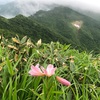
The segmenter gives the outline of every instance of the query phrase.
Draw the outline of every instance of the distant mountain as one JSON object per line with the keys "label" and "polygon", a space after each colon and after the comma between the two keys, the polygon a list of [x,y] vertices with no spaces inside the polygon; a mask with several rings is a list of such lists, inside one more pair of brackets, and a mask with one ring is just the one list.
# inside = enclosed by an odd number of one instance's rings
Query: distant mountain
{"label": "distant mountain", "polygon": [[[28,0],[30,1],[23,1],[25,2],[21,1],[17,1],[17,0],[3,5],[0,5],[0,15],[6,17],[6,18],[10,18],[14,17],[19,14],[21,14],[25,16],[33,15],[34,14],[38,11],[41,10],[43,10],[47,11],[56,7],[60,7],[59,6],[56,2],[56,4],[51,3],[51,4],[41,2],[40,4],[38,1],[34,1]],[[77,11],[78,12],[85,15],[97,20],[98,21],[100,21],[100,13],[97,13],[92,11],[79,9],[79,8],[71,6],[67,6],[70,8]]]}
{"label": "distant mountain", "polygon": [[80,13],[90,17],[100,22],[100,12],[96,12],[88,10],[76,9],[75,10]]}
{"label": "distant mountain", "polygon": [[33,14],[40,10],[46,10],[46,11],[51,9],[59,5],[54,4],[50,5],[51,4],[37,4],[39,3],[35,1],[31,1],[27,2],[29,1],[22,2],[14,1],[3,5],[0,5],[0,15],[6,17],[6,18],[10,18],[14,17],[19,14],[21,14],[25,16],[28,16]]}
{"label": "distant mountain", "polygon": [[91,18],[77,12],[69,8],[65,7],[56,7],[56,8],[49,11],[40,11],[35,14],[36,15],[30,16],[30,19],[34,19],[45,26],[54,31],[65,37],[70,43],[76,45],[76,47],[81,46],[83,48],[85,48],[89,50],[99,50],[100,48],[100,23],[97,23],[99,22]]}
{"label": "distant mountain", "polygon": [[21,13],[19,8],[17,6],[15,2],[10,2],[12,3],[3,4],[5,5],[0,5],[0,15],[3,16],[4,16],[8,18],[16,16],[16,15]]}

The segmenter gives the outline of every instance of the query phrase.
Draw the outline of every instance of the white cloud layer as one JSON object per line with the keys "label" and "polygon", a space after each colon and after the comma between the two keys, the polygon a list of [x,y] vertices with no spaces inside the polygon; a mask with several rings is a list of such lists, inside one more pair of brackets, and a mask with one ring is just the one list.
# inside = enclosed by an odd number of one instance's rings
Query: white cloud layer
{"label": "white cloud layer", "polygon": [[45,4],[49,4],[49,5],[53,4],[57,4],[67,6],[71,6],[76,8],[76,7],[80,9],[89,10],[95,11],[96,12],[100,12],[100,0],[13,0],[15,1],[22,5],[23,4],[27,5],[28,3],[29,5],[29,2],[33,3],[31,2],[35,3],[34,2],[39,6],[41,7],[42,6]]}
{"label": "white cloud layer", "polygon": [[69,5],[75,7],[77,7],[83,9],[87,9],[92,10],[98,12],[99,11],[100,13],[100,0],[0,0],[0,4],[9,2],[14,1],[19,3],[20,4],[24,3],[24,4],[29,2],[33,3],[31,2],[35,2],[39,5],[48,4],[53,4],[56,3],[54,4],[66,5],[64,6]]}
{"label": "white cloud layer", "polygon": [[26,15],[27,16],[35,13],[36,11],[41,10],[46,10],[50,9],[50,6],[48,5],[56,4],[65,6],[69,6],[73,8],[74,10],[74,8],[77,9],[88,10],[93,11],[99,13],[100,13],[100,0],[0,0],[0,4],[4,2],[5,3],[9,2],[14,1],[18,9],[19,7],[21,14]]}

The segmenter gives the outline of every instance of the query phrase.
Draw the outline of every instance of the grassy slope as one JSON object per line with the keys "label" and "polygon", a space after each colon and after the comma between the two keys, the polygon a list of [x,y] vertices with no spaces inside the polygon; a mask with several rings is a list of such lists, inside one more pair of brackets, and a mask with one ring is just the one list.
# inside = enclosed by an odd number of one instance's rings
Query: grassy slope
{"label": "grassy slope", "polygon": [[[58,42],[52,42],[48,44],[43,43],[39,44],[35,43],[34,45],[31,41],[31,40],[24,37],[21,39],[16,37],[16,38],[11,41],[8,40],[2,37],[0,39],[0,99],[3,100],[28,100],[26,99],[33,100],[61,100],[100,100],[100,55],[93,56],[91,53],[82,52],[78,52],[80,51],[74,49],[70,49],[69,45],[63,45]],[[53,64],[57,69],[55,75],[52,77],[46,78],[48,77],[33,77],[28,74],[31,64],[35,65],[38,63],[42,66],[46,67],[49,64]],[[70,81],[71,82],[71,86],[67,87],[63,85],[62,85],[56,81],[55,76],[60,76]],[[47,86],[46,80],[48,80],[49,80],[49,82]],[[52,79],[53,77],[53,81],[51,81],[48,79]],[[46,79],[44,80],[46,81],[42,80],[42,79]]]}

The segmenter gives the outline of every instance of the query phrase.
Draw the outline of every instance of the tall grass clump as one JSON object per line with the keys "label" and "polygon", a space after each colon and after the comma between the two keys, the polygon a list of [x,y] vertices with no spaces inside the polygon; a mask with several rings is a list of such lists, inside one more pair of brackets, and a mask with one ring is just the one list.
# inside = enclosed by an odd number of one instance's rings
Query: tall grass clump
{"label": "tall grass clump", "polygon": [[[30,38],[29,40],[26,36],[21,39],[20,40],[18,36],[14,37],[10,40],[6,39],[2,36],[0,36],[0,100],[100,100],[100,55],[92,55],[92,53],[88,53],[84,51],[82,52],[77,51],[79,50],[72,49],[71,50],[70,45],[63,45],[58,42],[53,42],[46,44],[41,42],[41,40],[40,39],[37,43],[33,43]],[[31,76],[29,73],[30,70],[32,65],[36,65],[38,64],[44,67],[45,70],[49,64],[52,64],[56,69],[52,76],[48,77],[49,76]],[[68,80],[71,84],[70,86],[66,86],[62,84],[57,81],[56,76],[62,77],[64,79]]]}

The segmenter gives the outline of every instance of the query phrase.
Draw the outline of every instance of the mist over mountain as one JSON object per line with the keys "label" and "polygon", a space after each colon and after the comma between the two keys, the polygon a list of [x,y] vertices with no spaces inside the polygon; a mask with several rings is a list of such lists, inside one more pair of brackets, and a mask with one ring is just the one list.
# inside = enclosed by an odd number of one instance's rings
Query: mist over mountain
{"label": "mist over mountain", "polygon": [[88,10],[76,9],[76,11],[90,17],[100,22],[100,13],[99,12],[95,12]]}
{"label": "mist over mountain", "polygon": [[19,14],[21,14],[25,16],[27,16],[35,14],[37,11],[42,10],[48,11],[49,10],[55,8],[53,7],[62,6],[68,7],[81,13],[91,17],[98,20],[100,16],[100,7],[97,5],[92,6],[94,5],[91,2],[87,1],[87,5],[85,2],[77,0],[76,1],[72,0],[68,1],[70,0],[65,0],[67,1],[63,0],[62,1],[60,0],[47,0],[49,1],[43,0],[15,0],[11,2],[3,5],[0,5],[0,15],[5,17],[7,18],[11,18]]}
{"label": "mist over mountain", "polygon": [[15,2],[10,2],[12,3],[8,3],[4,5],[0,5],[0,15],[5,17],[8,18],[15,17],[16,15],[21,13],[19,8],[17,6]]}
{"label": "mist over mountain", "polygon": [[33,15],[34,14],[38,11],[41,10],[45,10],[46,11],[51,9],[59,5],[54,4],[50,5],[52,4],[40,4],[36,1],[33,2],[33,1],[28,2],[30,1],[26,2],[14,1],[9,3],[8,3],[4,5],[0,5],[0,15],[6,17],[7,18],[11,18],[19,14],[21,14],[25,16]]}

